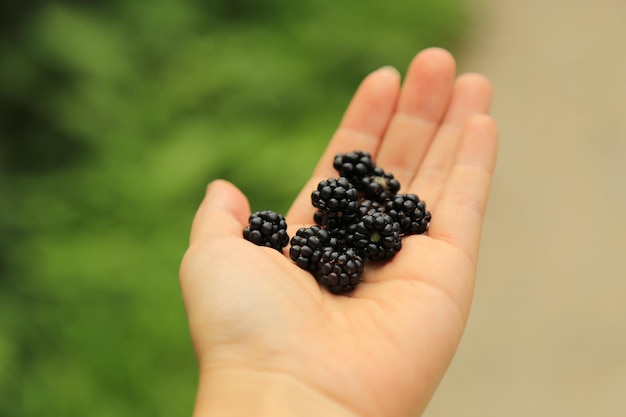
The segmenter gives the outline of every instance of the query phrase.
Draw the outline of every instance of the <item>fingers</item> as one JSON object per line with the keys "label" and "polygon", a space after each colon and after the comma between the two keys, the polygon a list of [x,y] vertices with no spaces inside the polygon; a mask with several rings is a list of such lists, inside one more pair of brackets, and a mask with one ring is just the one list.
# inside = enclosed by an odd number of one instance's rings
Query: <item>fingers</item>
{"label": "fingers", "polygon": [[416,56],[409,67],[400,95],[396,112],[391,122],[383,143],[376,159],[377,165],[392,173],[403,184],[412,179],[436,132],[442,119],[445,115],[453,88],[456,68],[455,60],[447,51],[437,48],[431,48],[423,51]]}
{"label": "fingers", "polygon": [[455,83],[450,103],[444,119],[418,169],[417,174],[409,187],[411,191],[417,194],[428,203],[436,201],[446,180],[454,161],[458,146],[461,139],[464,126],[471,117],[477,114],[488,114],[492,99],[492,86],[486,78],[478,74],[469,73],[460,76]]}
{"label": "fingers", "polygon": [[332,161],[337,153],[350,151],[358,149],[375,154],[380,146],[380,142],[395,108],[399,91],[400,75],[396,70],[390,67],[384,67],[367,76],[360,85],[346,111],[338,129],[331,140],[314,171],[313,176],[296,199],[288,214],[290,224],[306,224],[312,222],[312,212],[310,195],[320,181],[338,175],[332,166]]}
{"label": "fingers", "polygon": [[216,180],[209,184],[205,197],[195,215],[192,226],[190,240],[191,244],[204,239],[208,236],[213,235],[236,235],[241,236],[244,225],[247,224],[250,213],[250,209],[248,201],[244,194],[232,184],[223,180]]}
{"label": "fingers", "polygon": [[497,126],[491,117],[484,115],[474,115],[467,123],[462,135],[458,151],[440,198],[436,202],[432,210],[432,219],[428,235],[433,238],[447,242],[464,252],[472,263],[476,262],[483,219],[496,160],[498,137]]}

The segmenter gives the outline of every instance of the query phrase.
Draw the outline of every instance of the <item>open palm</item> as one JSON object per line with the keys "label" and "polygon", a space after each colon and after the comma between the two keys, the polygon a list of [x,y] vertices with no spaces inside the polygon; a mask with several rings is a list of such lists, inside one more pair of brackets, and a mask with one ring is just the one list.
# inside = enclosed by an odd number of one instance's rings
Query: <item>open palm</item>
{"label": "open palm", "polygon": [[[321,289],[309,273],[298,268],[287,256],[271,249],[255,246],[241,237],[250,212],[246,196],[225,180],[212,182],[193,222],[190,246],[181,265],[181,286],[201,371],[201,389],[219,391],[219,383],[234,375],[243,378],[299,387],[342,408],[346,413],[361,416],[406,416],[424,409],[448,366],[460,341],[471,303],[482,221],[496,158],[497,138],[495,122],[487,115],[491,99],[491,86],[484,77],[474,74],[455,75],[455,60],[445,51],[433,48],[421,52],[413,61],[401,87],[398,72],[387,67],[368,75],[357,91],[341,123],[314,172],[286,216],[292,236],[297,228],[312,224],[311,192],[321,180],[338,176],[331,163],[335,154],[358,149],[370,152],[379,166],[392,173],[402,184],[401,192],[418,194],[433,215],[428,234],[404,237],[402,249],[391,261],[367,264],[360,284],[350,296],[338,296]],[[222,401],[208,393],[203,401]],[[197,406],[198,416],[211,405]]]}

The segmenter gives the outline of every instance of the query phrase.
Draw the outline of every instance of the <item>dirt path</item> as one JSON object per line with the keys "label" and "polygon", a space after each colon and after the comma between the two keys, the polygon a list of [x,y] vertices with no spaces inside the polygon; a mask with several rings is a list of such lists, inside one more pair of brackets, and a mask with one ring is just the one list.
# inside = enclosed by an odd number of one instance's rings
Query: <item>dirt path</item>
{"label": "dirt path", "polygon": [[501,127],[501,153],[486,225],[473,312],[460,350],[425,417],[626,417],[626,23],[626,2],[622,0],[482,0],[476,4],[480,28],[474,33],[467,51],[461,58],[461,70],[478,71],[492,78],[496,93],[493,112]]}

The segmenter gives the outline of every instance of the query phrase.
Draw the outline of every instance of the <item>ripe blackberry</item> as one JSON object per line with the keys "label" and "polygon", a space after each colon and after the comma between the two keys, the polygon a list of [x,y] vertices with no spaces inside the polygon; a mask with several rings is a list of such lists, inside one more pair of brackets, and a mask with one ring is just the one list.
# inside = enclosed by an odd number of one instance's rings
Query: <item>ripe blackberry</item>
{"label": "ripe blackberry", "polygon": [[400,224],[401,233],[404,235],[421,234],[427,231],[431,217],[430,213],[426,208],[425,202],[419,199],[416,194],[398,194],[385,205],[385,210],[394,220]]}
{"label": "ripe blackberry", "polygon": [[348,223],[353,222],[356,218],[358,207],[358,192],[345,176],[336,179],[332,178],[322,181],[318,185],[317,189],[311,194],[312,205],[318,209],[318,213],[314,217],[315,223],[330,227],[335,227],[343,223]]}
{"label": "ripe blackberry", "polygon": [[301,268],[308,271],[313,272],[318,270],[321,257],[324,250],[331,248],[335,245],[335,241],[329,230],[323,228],[317,225],[309,227],[301,227],[291,239],[291,245],[289,253],[291,259]]}
{"label": "ripe blackberry", "polygon": [[257,245],[268,247],[281,251],[289,242],[289,237],[287,233],[287,224],[283,216],[270,210],[263,210],[252,213],[249,219],[249,224],[243,229],[243,237],[247,240]]}
{"label": "ripe blackberry", "polygon": [[373,200],[381,203],[385,203],[393,197],[400,190],[400,183],[394,178],[393,174],[385,172],[382,168],[375,168],[370,174],[370,175],[362,179],[359,186],[357,186],[364,194],[364,198]]}
{"label": "ripe blackberry", "polygon": [[343,154],[337,154],[333,162],[333,166],[338,172],[340,176],[345,177],[355,184],[358,184],[362,178],[369,176],[376,166],[369,153],[357,150]]}
{"label": "ripe blackberry", "polygon": [[364,267],[364,260],[354,249],[348,248],[347,249],[337,250],[329,249],[323,252],[320,262],[319,270],[317,275],[317,279],[320,284],[325,287],[331,292],[336,294],[352,292],[359,283]]}
{"label": "ripe blackberry", "polygon": [[388,214],[381,212],[373,212],[362,217],[360,221],[356,224],[353,237],[353,244],[357,251],[364,257],[371,260],[379,260],[388,259],[394,256],[401,248],[401,244],[400,225],[391,218]]}

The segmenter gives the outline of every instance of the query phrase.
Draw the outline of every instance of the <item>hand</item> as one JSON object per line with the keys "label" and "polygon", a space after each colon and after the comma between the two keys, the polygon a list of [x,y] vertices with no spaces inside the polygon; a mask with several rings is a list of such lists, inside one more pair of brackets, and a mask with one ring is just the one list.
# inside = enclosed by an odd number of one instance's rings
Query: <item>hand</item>
{"label": "hand", "polygon": [[433,48],[422,51],[412,62],[401,88],[398,72],[386,67],[368,75],[356,92],[341,123],[314,172],[287,214],[291,237],[299,227],[312,223],[311,192],[320,180],[338,176],[332,165],[334,154],[358,149],[370,152],[377,165],[394,174],[403,186],[400,192],[419,194],[433,215],[428,234],[404,237],[402,250],[390,261],[366,265],[362,282],[350,296],[334,295],[320,288],[312,276],[276,250],[255,246],[241,237],[250,212],[246,197],[231,184],[220,180],[212,182],[193,222],[190,245],[181,266],[180,281],[200,370],[196,415],[302,415],[405,416],[423,411],[451,361],[465,327],[472,298],[481,228],[497,152],[497,130],[494,121],[487,115],[492,95],[490,83],[478,74],[455,75],[455,60],[445,51]]}

